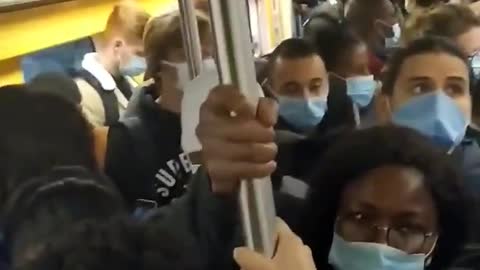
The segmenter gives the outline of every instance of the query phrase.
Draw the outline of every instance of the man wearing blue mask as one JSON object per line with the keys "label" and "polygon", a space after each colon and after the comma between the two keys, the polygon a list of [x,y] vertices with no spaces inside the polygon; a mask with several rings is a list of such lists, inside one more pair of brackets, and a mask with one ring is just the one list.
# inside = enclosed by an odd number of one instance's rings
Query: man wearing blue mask
{"label": "man wearing blue mask", "polygon": [[[82,61],[85,54],[99,51],[110,42],[111,36],[103,34],[110,32],[109,27],[116,27],[116,24],[109,23],[104,31],[94,35],[65,43],[61,44],[56,44],[55,46],[40,50],[24,56],[21,61],[21,65],[24,81],[28,83],[39,74],[47,72],[62,73],[70,75],[75,74],[82,69]],[[118,18],[119,12],[137,20],[138,27],[142,27],[146,22],[150,16],[146,11],[136,5],[129,2],[122,2],[115,6],[110,16],[110,20]]]}
{"label": "man wearing blue mask", "polygon": [[330,94],[329,99],[329,107],[336,112],[330,111],[328,115],[335,115],[335,120],[332,125],[348,126],[356,128],[360,127],[364,128],[369,127],[375,124],[374,99],[378,84],[369,69],[369,51],[366,42],[353,32],[349,24],[331,18],[325,14],[320,14],[316,17],[313,17],[305,27],[305,39],[312,43],[318,51],[322,58],[329,73]]}
{"label": "man wearing blue mask", "polygon": [[279,105],[279,121],[276,128],[282,130],[288,130],[300,134],[305,134],[311,132],[321,122],[327,111],[327,99],[329,91],[329,86],[327,73],[323,61],[312,46],[307,42],[301,39],[289,39],[281,43],[274,51],[270,57],[268,82],[271,93],[278,101]]}
{"label": "man wearing blue mask", "polygon": [[97,47],[95,53],[89,53],[85,55],[81,64],[82,69],[78,72],[76,81],[82,95],[82,108],[85,115],[90,122],[95,126],[109,126],[116,123],[125,110],[132,94],[132,90],[135,84],[131,77],[138,76],[145,72],[146,68],[146,62],[143,56],[143,44],[142,39],[145,26],[149,18],[148,14],[139,12],[136,8],[128,6],[116,6],[108,19],[106,29],[103,35],[105,41],[102,45]]}
{"label": "man wearing blue mask", "polygon": [[440,38],[425,38],[414,42],[394,56],[386,73],[381,98],[382,113],[378,116],[384,121],[414,129],[427,136],[441,149],[450,154],[462,165],[466,181],[478,188],[478,182],[480,178],[480,150],[476,142],[465,138],[467,128],[471,121],[472,101],[470,89],[469,63],[462,51],[452,43]]}
{"label": "man wearing blue mask", "polygon": [[355,33],[361,37],[367,43],[370,55],[369,64],[369,69],[376,77],[380,75],[385,61],[393,48],[397,48],[400,37],[399,19],[394,4],[388,0],[351,0],[348,11],[345,16],[346,21],[350,24]]}

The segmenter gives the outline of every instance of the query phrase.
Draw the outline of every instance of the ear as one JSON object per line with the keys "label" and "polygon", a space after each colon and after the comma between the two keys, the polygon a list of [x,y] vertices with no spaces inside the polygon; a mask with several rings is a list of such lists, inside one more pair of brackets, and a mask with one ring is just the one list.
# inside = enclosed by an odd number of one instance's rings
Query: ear
{"label": "ear", "polygon": [[383,36],[385,36],[387,26],[378,19],[373,22],[373,26],[375,30],[375,33],[379,34]]}
{"label": "ear", "polygon": [[390,96],[387,95],[382,93],[379,93],[379,94],[375,96],[374,102],[377,119],[378,123],[381,124],[385,124],[391,122],[392,115],[392,111],[390,99]]}

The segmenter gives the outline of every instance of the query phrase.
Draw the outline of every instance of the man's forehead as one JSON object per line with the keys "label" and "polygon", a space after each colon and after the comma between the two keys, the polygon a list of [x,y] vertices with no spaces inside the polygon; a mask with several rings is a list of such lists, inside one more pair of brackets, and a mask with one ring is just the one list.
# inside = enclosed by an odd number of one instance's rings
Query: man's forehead
{"label": "man's forehead", "polygon": [[314,54],[306,56],[302,57],[289,58],[279,57],[273,62],[272,68],[272,72],[275,70],[279,70],[286,71],[302,69],[302,70],[307,69],[315,69],[319,68],[321,69],[325,69],[324,64],[320,56]]}

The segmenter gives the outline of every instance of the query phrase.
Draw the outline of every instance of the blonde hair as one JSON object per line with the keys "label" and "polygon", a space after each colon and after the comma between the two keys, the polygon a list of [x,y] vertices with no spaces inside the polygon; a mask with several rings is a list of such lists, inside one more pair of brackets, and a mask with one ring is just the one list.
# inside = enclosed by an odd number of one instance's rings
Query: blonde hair
{"label": "blonde hair", "polygon": [[444,5],[440,5],[433,8],[413,13],[405,23],[404,31],[402,36],[404,44],[408,44],[416,39],[431,35],[454,39],[460,35],[468,31],[473,27],[480,26],[480,20],[468,6],[460,4],[446,4]]}
{"label": "blonde hair", "polygon": [[[174,11],[164,15],[152,17],[145,27],[145,31],[143,36],[146,60],[148,64],[147,75],[153,76],[160,71],[158,64],[159,61],[166,59],[169,50],[177,48],[183,48],[183,43],[181,25],[181,19],[179,11]],[[202,44],[210,39],[210,22],[208,17],[202,12],[196,10],[196,15]]]}
{"label": "blonde hair", "polygon": [[121,36],[128,41],[142,40],[143,35],[145,27],[147,23],[151,16],[144,10],[140,8],[133,3],[129,2],[124,2],[115,6],[114,6],[113,10],[109,16],[107,21],[106,26],[104,33],[104,37],[107,39],[117,36]]}

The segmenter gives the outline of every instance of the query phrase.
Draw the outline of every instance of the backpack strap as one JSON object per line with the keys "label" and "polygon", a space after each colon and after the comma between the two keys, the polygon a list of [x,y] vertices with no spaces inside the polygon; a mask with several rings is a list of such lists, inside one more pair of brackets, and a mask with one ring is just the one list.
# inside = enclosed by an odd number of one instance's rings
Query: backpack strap
{"label": "backpack strap", "polygon": [[104,89],[98,79],[89,72],[85,70],[78,71],[78,77],[83,79],[95,89],[101,98],[105,113],[105,125],[110,126],[118,122],[120,115],[118,107],[118,100],[115,91],[107,90]]}

